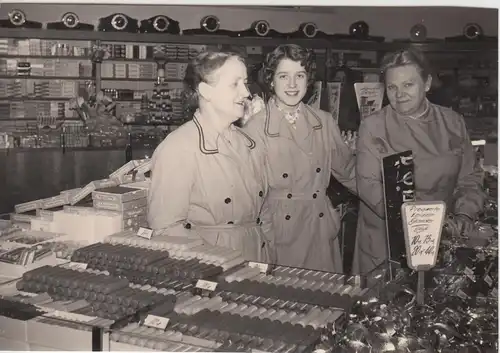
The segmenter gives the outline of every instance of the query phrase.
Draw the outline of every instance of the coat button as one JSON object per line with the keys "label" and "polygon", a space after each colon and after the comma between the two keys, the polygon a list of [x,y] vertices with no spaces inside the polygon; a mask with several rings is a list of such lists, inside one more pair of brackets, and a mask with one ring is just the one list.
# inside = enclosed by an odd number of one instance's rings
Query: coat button
{"label": "coat button", "polygon": [[257,218],[256,223],[258,224],[262,223],[261,222],[260,218]]}
{"label": "coat button", "polygon": [[286,220],[290,220],[291,216],[290,218],[290,215],[286,215],[285,218]]}
{"label": "coat button", "polygon": [[186,223],[184,227],[186,228],[184,229],[191,229],[191,224],[190,223]]}
{"label": "coat button", "polygon": [[317,169],[316,167],[316,171],[318,174],[321,170],[322,169],[318,167]]}
{"label": "coat button", "polygon": [[292,194],[290,192],[288,195],[287,193],[287,198],[290,199],[292,198]]}
{"label": "coat button", "polygon": [[226,198],[224,202],[227,204],[231,203],[231,198]]}
{"label": "coat button", "polygon": [[260,191],[259,194],[260,197],[263,197],[263,191]]}
{"label": "coat button", "polygon": [[229,221],[229,222],[226,223],[228,224],[234,224],[234,222],[233,221]]}
{"label": "coat button", "polygon": [[282,176],[284,177],[282,178],[288,178],[288,174],[286,173],[285,172]]}
{"label": "coat button", "polygon": [[311,196],[315,199],[317,198],[317,194],[315,193]]}
{"label": "coat button", "polygon": [[324,215],[324,213],[320,213],[319,216],[321,219]]}

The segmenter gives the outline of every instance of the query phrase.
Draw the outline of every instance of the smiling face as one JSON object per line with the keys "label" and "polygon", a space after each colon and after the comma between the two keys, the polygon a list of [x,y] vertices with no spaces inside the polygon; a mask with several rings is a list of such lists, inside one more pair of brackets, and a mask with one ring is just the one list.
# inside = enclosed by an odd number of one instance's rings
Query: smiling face
{"label": "smiling face", "polygon": [[308,79],[306,69],[300,62],[291,60],[287,58],[281,60],[276,69],[272,83],[277,103],[283,108],[288,110],[293,109],[302,101],[307,91]]}
{"label": "smiling face", "polygon": [[244,63],[236,57],[231,57],[219,68],[210,75],[209,83],[200,83],[199,90],[201,95],[207,102],[211,108],[221,119],[228,123],[234,122],[244,116],[247,99],[250,94],[247,87],[247,69]]}
{"label": "smiling face", "polygon": [[385,76],[385,81],[387,96],[391,105],[399,114],[406,115],[415,115],[424,111],[426,94],[429,90],[431,85],[431,78],[430,76],[424,81],[416,65],[405,65],[387,69]]}

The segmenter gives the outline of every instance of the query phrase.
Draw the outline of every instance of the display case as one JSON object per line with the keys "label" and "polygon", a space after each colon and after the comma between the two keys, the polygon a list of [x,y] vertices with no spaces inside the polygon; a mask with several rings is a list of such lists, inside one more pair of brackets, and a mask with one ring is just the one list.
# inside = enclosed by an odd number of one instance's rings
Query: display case
{"label": "display case", "polygon": [[[28,349],[75,350],[142,350],[199,351],[227,350],[236,351],[294,348],[298,351],[310,352],[316,347],[326,326],[342,320],[355,302],[369,293],[375,295],[370,289],[387,281],[387,271],[379,269],[377,273],[363,278],[259,263],[244,262],[235,251],[201,244],[199,240],[164,236],[145,239],[132,232],[115,234],[104,241],[73,251],[71,262],[56,266],[44,266],[25,272],[21,278],[0,285],[0,295],[3,302],[0,334],[7,347]],[[369,282],[373,283],[370,288],[363,285]]]}

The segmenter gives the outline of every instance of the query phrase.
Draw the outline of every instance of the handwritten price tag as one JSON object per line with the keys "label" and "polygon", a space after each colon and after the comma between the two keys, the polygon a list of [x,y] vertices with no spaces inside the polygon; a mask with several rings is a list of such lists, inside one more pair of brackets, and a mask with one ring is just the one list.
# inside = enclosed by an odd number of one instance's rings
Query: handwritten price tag
{"label": "handwritten price tag", "polygon": [[259,269],[261,273],[267,273],[267,272],[269,268],[269,264],[262,263],[256,262],[249,262],[248,265],[253,268],[257,268]]}
{"label": "handwritten price tag", "polygon": [[153,232],[153,230],[148,228],[140,227],[137,233],[138,236],[149,240],[151,239]]}
{"label": "handwritten price tag", "polygon": [[86,270],[88,265],[87,263],[74,262],[70,262],[69,265],[70,268],[73,269],[77,270],[81,269],[82,270]]}
{"label": "handwritten price tag", "polygon": [[169,322],[168,318],[161,317],[153,315],[148,315],[145,319],[143,325],[146,326],[163,330],[165,330]]}
{"label": "handwritten price tag", "polygon": [[415,270],[427,270],[435,266],[437,258],[446,207],[445,202],[406,202],[401,207],[401,211],[406,247],[408,266]]}
{"label": "handwritten price tag", "polygon": [[215,282],[203,280],[198,280],[195,287],[204,290],[213,291],[216,289],[217,285],[217,283]]}

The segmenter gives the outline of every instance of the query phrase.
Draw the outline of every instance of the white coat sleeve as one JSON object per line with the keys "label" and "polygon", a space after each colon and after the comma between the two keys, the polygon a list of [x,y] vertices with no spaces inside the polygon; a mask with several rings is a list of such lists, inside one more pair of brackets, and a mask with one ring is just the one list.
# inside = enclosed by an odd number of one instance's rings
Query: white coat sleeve
{"label": "white coat sleeve", "polygon": [[353,193],[357,195],[356,178],[356,158],[353,152],[345,142],[342,137],[340,130],[337,124],[333,122],[333,118],[327,114],[325,119],[330,136],[332,140],[332,162],[331,173],[336,179]]}
{"label": "white coat sleeve", "polygon": [[190,195],[193,183],[194,172],[193,153],[179,148],[176,144],[176,139],[171,139],[167,138],[157,149],[154,153],[151,174],[151,184],[148,196],[148,221],[149,225],[155,234],[163,234],[171,236],[186,236],[190,235],[190,231],[184,227],[188,214],[190,203]]}
{"label": "white coat sleeve", "polygon": [[385,211],[381,163],[381,157],[379,153],[373,136],[370,131],[370,128],[364,120],[360,125],[356,149],[356,174],[358,194],[359,198],[374,212],[380,217],[384,217]]}

